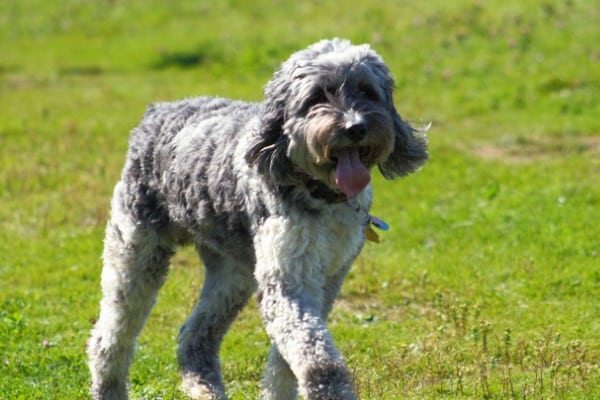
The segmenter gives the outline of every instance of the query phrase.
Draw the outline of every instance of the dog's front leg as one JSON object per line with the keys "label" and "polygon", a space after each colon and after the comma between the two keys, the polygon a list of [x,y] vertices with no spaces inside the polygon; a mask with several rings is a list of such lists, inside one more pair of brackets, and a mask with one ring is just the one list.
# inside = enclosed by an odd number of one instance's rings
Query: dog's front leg
{"label": "dog's front leg", "polygon": [[293,400],[297,398],[297,381],[287,362],[283,358],[279,352],[276,345],[273,344],[270,351],[264,377],[261,383],[261,393],[260,400]]}
{"label": "dog's front leg", "polygon": [[[308,300],[305,292],[267,285],[259,290],[260,310],[265,323],[266,329],[273,343],[298,380],[300,394],[310,400],[347,400],[356,399],[346,366],[334,345],[332,339],[318,310]],[[277,393],[268,394],[268,388],[263,388],[263,399],[284,399]],[[285,369],[279,373],[286,373]]]}
{"label": "dog's front leg", "polygon": [[[334,344],[323,317],[324,298],[323,289],[325,281],[318,259],[313,253],[311,239],[306,228],[283,217],[269,219],[257,233],[255,244],[257,262],[255,273],[258,284],[258,298],[260,310],[267,332],[276,349],[283,359],[269,366],[265,383],[276,383],[270,387],[263,386],[262,399],[290,399],[291,388],[295,386],[289,382],[289,370],[285,370],[287,365],[297,379],[299,392],[306,400],[355,400],[356,397],[347,368]],[[274,377],[279,373],[286,383]],[[278,366],[281,371],[274,371]]]}

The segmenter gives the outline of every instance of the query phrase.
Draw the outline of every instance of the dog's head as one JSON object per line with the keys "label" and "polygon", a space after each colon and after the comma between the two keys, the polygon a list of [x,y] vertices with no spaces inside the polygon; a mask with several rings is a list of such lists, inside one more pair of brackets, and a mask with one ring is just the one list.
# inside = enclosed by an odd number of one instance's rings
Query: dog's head
{"label": "dog's head", "polygon": [[306,177],[315,178],[333,190],[342,192],[350,198],[363,190],[370,181],[370,169],[376,165],[387,179],[405,175],[419,168],[428,158],[425,138],[400,117],[393,104],[393,92],[394,82],[383,60],[367,45],[354,46],[347,40],[332,39],[322,41],[292,55],[280,68],[265,88],[265,100],[260,129],[256,134],[246,156],[248,163],[256,164],[261,172],[269,175],[280,185],[292,185],[304,181]]}

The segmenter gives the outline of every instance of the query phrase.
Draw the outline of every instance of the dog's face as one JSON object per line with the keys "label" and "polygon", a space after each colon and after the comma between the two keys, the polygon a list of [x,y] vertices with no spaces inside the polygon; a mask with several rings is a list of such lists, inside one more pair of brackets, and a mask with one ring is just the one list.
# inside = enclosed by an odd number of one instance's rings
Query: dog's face
{"label": "dog's face", "polygon": [[387,179],[407,174],[420,166],[427,158],[425,138],[415,136],[415,130],[400,118],[393,105],[393,81],[387,68],[380,57],[366,45],[354,46],[347,41],[335,39],[331,41],[321,41],[291,56],[276,73],[265,89],[266,102],[261,127],[247,155],[248,162],[258,162],[259,170],[268,174],[281,184],[293,184],[307,176],[319,180],[334,190],[343,192],[350,198],[363,190],[370,181],[370,169],[377,164]]}

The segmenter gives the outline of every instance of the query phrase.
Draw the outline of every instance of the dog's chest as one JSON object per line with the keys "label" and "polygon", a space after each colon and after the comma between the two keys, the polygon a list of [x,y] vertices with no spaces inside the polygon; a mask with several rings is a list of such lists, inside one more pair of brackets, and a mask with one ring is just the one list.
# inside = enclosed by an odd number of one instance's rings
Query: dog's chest
{"label": "dog's chest", "polygon": [[[315,246],[321,247],[320,254],[322,254],[324,270],[325,274],[331,273],[335,274],[338,268],[346,265],[352,262],[356,257],[362,248],[364,241],[364,221],[360,214],[348,207],[347,209],[329,216],[324,217],[322,223],[326,226],[326,230],[319,239],[321,244],[315,242]],[[316,230],[320,229],[317,223]]]}
{"label": "dog's chest", "polygon": [[259,230],[256,244],[257,255],[259,260],[264,257],[278,264],[278,267],[295,275],[323,277],[336,275],[353,261],[359,253],[364,243],[364,222],[359,213],[347,205],[339,205],[322,211],[317,214],[308,214],[299,210],[278,216],[269,218]]}

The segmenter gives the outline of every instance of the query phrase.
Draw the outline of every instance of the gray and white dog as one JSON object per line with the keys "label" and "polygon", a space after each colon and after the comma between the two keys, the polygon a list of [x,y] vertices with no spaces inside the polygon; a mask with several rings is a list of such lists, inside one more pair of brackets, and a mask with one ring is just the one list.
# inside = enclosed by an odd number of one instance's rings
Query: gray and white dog
{"label": "gray and white dog", "polygon": [[383,60],[367,45],[355,46],[345,39],[324,40],[294,54],[282,64],[265,89],[265,100],[259,104],[205,97],[152,105],[132,133],[123,174],[113,193],[111,218],[107,226],[103,259],[101,311],[88,343],[93,399],[127,399],[127,375],[133,357],[135,340],[148,315],[167,274],[170,259],[178,245],[194,243],[207,272],[198,303],[180,331],[178,357],[183,381],[182,390],[192,399],[226,399],[218,355],[221,342],[232,321],[255,291],[264,324],[272,345],[260,394],[263,400],[291,400],[300,395],[309,400],[357,399],[351,376],[326,327],[326,320],[345,276],[363,246],[372,198],[369,169],[377,165],[385,178],[391,179],[413,172],[427,160],[426,139],[399,116],[392,102],[393,80]]}

